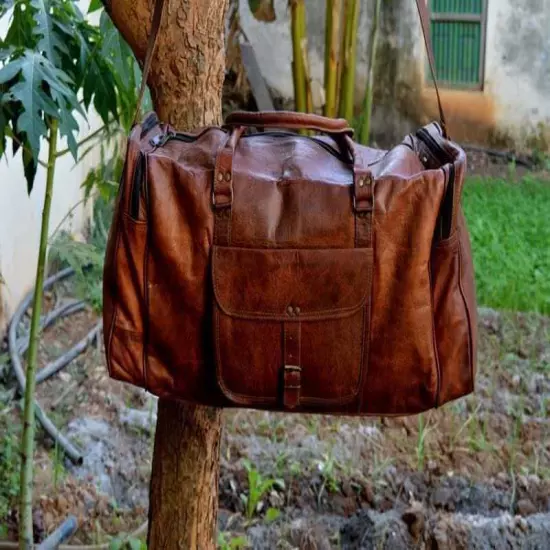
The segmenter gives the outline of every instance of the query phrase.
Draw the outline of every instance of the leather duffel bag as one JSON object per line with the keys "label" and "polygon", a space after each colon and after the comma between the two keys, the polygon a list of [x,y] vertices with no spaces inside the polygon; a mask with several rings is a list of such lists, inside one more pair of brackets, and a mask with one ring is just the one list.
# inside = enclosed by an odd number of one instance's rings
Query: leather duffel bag
{"label": "leather duffel bag", "polygon": [[[434,122],[405,137],[401,143],[386,151],[358,145],[345,120],[283,111],[229,114],[223,125],[182,132],[158,120],[154,113],[134,125],[128,140],[125,166],[110,230],[104,268],[104,328],[107,365],[111,377],[146,389],[157,396],[213,406],[330,414],[408,415],[434,408],[473,392],[476,367],[476,302],[471,248],[461,202],[467,160],[462,149],[447,137],[444,123]],[[158,31],[161,9],[156,5],[154,31]],[[151,58],[151,39],[144,73]]]}

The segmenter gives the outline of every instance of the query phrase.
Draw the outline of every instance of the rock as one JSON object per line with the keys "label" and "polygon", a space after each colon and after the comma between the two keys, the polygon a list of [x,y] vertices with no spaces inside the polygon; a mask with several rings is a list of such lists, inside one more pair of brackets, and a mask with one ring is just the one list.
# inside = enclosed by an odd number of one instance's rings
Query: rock
{"label": "rock", "polygon": [[483,328],[490,332],[495,333],[499,333],[501,326],[501,316],[499,312],[493,309],[484,307],[480,307],[478,310],[478,314],[479,322]]}
{"label": "rock", "polygon": [[363,510],[344,523],[340,530],[340,550],[408,550],[415,547],[407,525],[397,514],[394,510],[382,514],[369,510]]}
{"label": "rock", "polygon": [[518,514],[522,516],[526,516],[536,514],[537,510],[534,504],[528,499],[522,499],[517,502],[516,509]]}
{"label": "rock", "polygon": [[451,511],[455,509],[454,498],[452,489],[445,487],[438,487],[432,495],[432,505],[437,508],[441,508]]}

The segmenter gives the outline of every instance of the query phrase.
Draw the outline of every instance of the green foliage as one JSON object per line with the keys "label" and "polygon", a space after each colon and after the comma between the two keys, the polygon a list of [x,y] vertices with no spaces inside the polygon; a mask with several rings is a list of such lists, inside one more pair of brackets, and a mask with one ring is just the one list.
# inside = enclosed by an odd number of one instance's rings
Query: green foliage
{"label": "green foliage", "polygon": [[257,469],[253,467],[249,461],[245,459],[244,466],[248,473],[248,494],[242,494],[241,499],[245,506],[245,514],[247,519],[252,519],[254,515],[261,507],[262,503],[262,499],[267,492],[276,484],[282,488],[284,488],[284,482],[281,480],[277,480],[269,478],[265,478],[259,473]]}
{"label": "green foliage", "polygon": [[147,550],[147,546],[145,542],[137,538],[129,537],[120,537],[120,536],[111,540],[109,544],[109,550]]}
{"label": "green foliage", "polygon": [[476,177],[468,180],[464,189],[464,208],[472,243],[478,303],[495,308],[525,311],[533,311],[546,314],[550,313],[550,225],[547,220],[550,209],[550,183],[526,177],[517,184],[498,179]]}
{"label": "green foliage", "polygon": [[219,550],[242,550],[249,547],[249,543],[245,536],[241,536],[233,537],[228,539],[225,532],[219,532],[218,537],[217,546]]}
{"label": "green foliage", "polygon": [[131,123],[136,97],[136,78],[140,73],[131,51],[105,13],[101,14],[99,26],[94,26],[87,21],[75,2],[68,0],[15,0],[12,11],[2,9],[0,15],[6,17],[10,14],[10,23],[6,35],[0,42],[0,156],[5,154],[7,137],[12,140],[14,154],[22,147],[22,158],[29,192],[32,190],[42,142],[47,135],[51,120],[57,120],[61,137],[66,138],[68,149],[76,161],[80,155],[76,135],[86,118],[86,113],[93,106],[106,126],[118,121],[126,131]]}
{"label": "green foliage", "polygon": [[2,525],[11,508],[15,505],[16,499],[19,493],[19,479],[20,457],[17,436],[10,427],[1,421],[0,426],[2,433],[0,437],[0,525]]}

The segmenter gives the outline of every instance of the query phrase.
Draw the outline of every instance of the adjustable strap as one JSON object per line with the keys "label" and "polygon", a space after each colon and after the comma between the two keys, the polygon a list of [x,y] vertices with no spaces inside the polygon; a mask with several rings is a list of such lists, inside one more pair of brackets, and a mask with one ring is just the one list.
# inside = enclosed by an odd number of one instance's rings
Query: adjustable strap
{"label": "adjustable strap", "polygon": [[147,45],[146,54],[143,67],[141,84],[137,100],[136,109],[133,124],[135,125],[139,120],[141,112],[141,108],[147,84],[147,80],[150,69],[154,51],[156,46],[164,8],[165,0],[155,0],[152,23]]}
{"label": "adjustable strap", "polygon": [[422,31],[427,52],[429,65],[438,103],[440,122],[443,132],[443,136],[447,139],[448,137],[446,121],[443,109],[436,77],[435,64],[430,29],[430,21],[427,4],[427,0],[416,0],[416,3],[421,22]]}

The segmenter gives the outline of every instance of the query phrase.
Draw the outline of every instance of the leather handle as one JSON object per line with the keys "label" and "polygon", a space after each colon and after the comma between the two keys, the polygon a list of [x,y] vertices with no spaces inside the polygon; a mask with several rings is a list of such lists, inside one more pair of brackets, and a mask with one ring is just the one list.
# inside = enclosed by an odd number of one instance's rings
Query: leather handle
{"label": "leather handle", "polygon": [[257,112],[235,111],[227,116],[225,120],[224,126],[229,127],[241,126],[252,127],[283,128],[299,130],[304,129],[312,130],[332,135],[339,134],[353,136],[354,132],[353,128],[349,127],[347,120],[341,118],[337,119],[306,113],[297,113],[289,111],[265,111]]}

